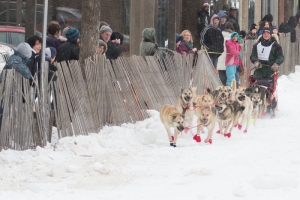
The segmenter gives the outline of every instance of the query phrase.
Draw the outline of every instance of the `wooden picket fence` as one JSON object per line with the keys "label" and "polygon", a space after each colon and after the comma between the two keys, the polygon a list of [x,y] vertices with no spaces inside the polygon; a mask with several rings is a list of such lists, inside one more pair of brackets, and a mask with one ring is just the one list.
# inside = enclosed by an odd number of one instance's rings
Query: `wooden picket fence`
{"label": "wooden picket fence", "polygon": [[[103,126],[120,125],[124,123],[134,123],[149,117],[147,110],[151,109],[158,110],[164,103],[177,104],[181,88],[197,87],[197,94],[204,94],[207,88],[215,88],[221,84],[217,74],[206,52],[200,50],[197,55],[184,56],[176,53],[166,56],[163,60],[154,56],[144,58],[140,56],[121,57],[116,60],[108,60],[104,55],[95,55],[85,60],[84,69],[87,80],[84,80],[81,67],[78,61],[55,63],[59,70],[55,73],[58,77],[57,81],[48,83],[47,78],[43,79],[43,85],[38,82],[39,78],[35,77],[32,85],[18,73],[13,70],[4,70],[2,74],[2,80],[6,80],[1,85],[2,96],[1,101],[2,117],[0,135],[0,149],[11,149],[20,150],[33,149],[37,146],[44,146],[51,141],[53,120],[55,120],[59,138],[70,136],[85,135],[92,133],[98,133]],[[290,34],[281,36],[280,41],[286,58],[280,69],[280,75],[287,75],[295,70],[294,66],[300,63],[299,56],[299,42],[290,43]],[[248,77],[252,72],[253,65],[249,59],[254,41],[246,41],[243,51],[243,62],[247,69],[245,74],[241,79],[241,85],[248,86]],[[39,76],[48,77],[47,70]]]}

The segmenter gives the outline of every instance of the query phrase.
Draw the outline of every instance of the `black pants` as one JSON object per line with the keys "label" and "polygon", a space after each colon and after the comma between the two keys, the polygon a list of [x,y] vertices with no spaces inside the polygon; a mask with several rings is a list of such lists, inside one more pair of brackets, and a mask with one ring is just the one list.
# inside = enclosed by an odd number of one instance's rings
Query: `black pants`
{"label": "black pants", "polygon": [[218,70],[219,76],[220,79],[222,84],[225,86],[226,84],[227,79],[226,74],[226,70]]}

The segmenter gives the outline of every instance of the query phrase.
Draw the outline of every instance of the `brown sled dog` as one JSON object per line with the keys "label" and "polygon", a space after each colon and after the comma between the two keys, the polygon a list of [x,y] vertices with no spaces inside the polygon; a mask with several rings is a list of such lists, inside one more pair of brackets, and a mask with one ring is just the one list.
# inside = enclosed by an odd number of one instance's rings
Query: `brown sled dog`
{"label": "brown sled dog", "polygon": [[[161,121],[164,125],[167,132],[170,143],[170,146],[176,147],[176,144],[178,133],[183,131],[184,129],[184,115],[180,113],[177,109],[168,104],[166,104],[162,106],[160,110],[160,119]],[[171,132],[170,128],[173,127],[174,129],[174,142],[172,139]]]}

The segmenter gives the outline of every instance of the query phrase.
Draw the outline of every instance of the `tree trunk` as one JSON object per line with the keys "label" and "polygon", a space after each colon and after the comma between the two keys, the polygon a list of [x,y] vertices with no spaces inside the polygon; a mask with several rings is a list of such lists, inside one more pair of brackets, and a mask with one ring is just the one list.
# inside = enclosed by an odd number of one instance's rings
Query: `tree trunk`
{"label": "tree trunk", "polygon": [[85,79],[84,66],[84,60],[89,57],[95,55],[98,51],[99,32],[100,18],[100,0],[84,0],[86,1],[82,1],[82,24],[81,32],[80,53],[80,60],[81,68]]}

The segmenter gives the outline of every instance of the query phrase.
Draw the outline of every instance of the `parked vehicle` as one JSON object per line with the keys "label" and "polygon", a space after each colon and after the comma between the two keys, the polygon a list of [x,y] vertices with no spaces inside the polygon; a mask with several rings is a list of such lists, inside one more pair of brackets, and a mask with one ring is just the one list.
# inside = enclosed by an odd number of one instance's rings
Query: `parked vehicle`
{"label": "parked vehicle", "polygon": [[0,42],[2,42],[15,45],[16,46],[22,42],[26,41],[25,40],[25,29],[24,27],[12,26],[0,26]]}

